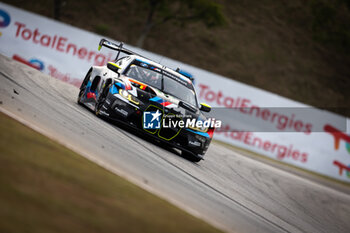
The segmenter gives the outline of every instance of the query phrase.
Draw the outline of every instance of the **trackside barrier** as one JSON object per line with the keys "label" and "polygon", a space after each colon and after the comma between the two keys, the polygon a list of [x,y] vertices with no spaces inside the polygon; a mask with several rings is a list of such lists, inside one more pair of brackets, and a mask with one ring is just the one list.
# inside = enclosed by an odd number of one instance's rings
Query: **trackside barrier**
{"label": "trackside barrier", "polygon": [[[330,112],[315,109],[311,107],[248,85],[237,82],[218,75],[132,46],[126,45],[126,47],[175,69],[179,67],[194,76],[197,93],[200,102],[205,102],[214,107],[213,112],[214,116],[223,120],[223,126],[216,130],[215,137],[216,139],[304,169],[308,170],[346,182],[350,182],[350,120]],[[5,55],[35,68],[54,77],[78,86],[91,65],[103,65],[108,61],[113,60],[115,53],[107,48],[97,52],[97,44],[103,36],[91,33],[11,6],[0,2],[0,52]]]}

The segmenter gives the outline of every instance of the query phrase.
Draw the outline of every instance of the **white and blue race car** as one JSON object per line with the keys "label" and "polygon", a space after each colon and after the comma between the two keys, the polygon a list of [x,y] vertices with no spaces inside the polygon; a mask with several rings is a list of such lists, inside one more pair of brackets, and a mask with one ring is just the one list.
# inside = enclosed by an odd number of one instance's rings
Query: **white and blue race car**
{"label": "white and blue race car", "polygon": [[81,85],[78,100],[79,104],[84,105],[92,110],[98,115],[127,124],[127,125],[170,145],[181,150],[184,155],[196,163],[202,159],[208,148],[212,138],[214,130],[214,126],[210,120],[206,118],[202,112],[208,112],[212,109],[207,104],[198,104],[195,90],[191,78],[185,76],[177,71],[173,70],[124,48],[122,42],[118,45],[103,39],[99,42],[99,50],[103,46],[111,49],[117,51],[118,55],[114,62],[109,62],[104,66],[94,66],[90,68]]}

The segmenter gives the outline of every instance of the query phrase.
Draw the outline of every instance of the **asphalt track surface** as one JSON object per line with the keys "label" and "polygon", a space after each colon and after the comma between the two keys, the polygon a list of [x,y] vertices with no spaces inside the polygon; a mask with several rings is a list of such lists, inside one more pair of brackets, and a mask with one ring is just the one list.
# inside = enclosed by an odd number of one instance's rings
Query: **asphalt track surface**
{"label": "asphalt track surface", "polygon": [[80,106],[76,102],[78,92],[77,88],[52,78],[26,66],[0,55],[0,109],[74,150],[114,172],[186,210],[191,213],[224,230],[230,232],[350,232],[350,192],[341,192],[242,155],[216,143],[212,143],[204,161],[195,164],[180,156],[178,151],[161,147],[131,132],[126,128],[114,125],[97,117],[90,111]]}

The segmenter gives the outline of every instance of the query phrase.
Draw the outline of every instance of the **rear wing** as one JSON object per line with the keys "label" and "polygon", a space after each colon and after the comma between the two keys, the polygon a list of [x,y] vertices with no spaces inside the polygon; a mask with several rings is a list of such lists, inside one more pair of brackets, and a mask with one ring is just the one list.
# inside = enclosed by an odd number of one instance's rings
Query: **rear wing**
{"label": "rear wing", "polygon": [[124,53],[128,55],[137,55],[143,57],[145,56],[143,56],[125,48],[122,46],[124,45],[123,42],[120,42],[119,45],[109,41],[105,39],[101,39],[99,43],[98,50],[99,52],[103,46],[113,50],[118,51],[118,53],[115,60],[117,60],[120,54],[120,52]]}
{"label": "rear wing", "polygon": [[[115,59],[116,60],[119,58],[120,52],[124,53],[128,55],[136,55],[145,58],[149,60],[153,60],[142,55],[136,53],[123,47],[123,42],[120,42],[119,45],[115,43],[109,41],[103,38],[103,39],[100,40],[98,48],[98,51],[100,51],[103,46],[113,50],[118,51],[117,55]],[[175,71],[180,74],[188,78],[194,83],[194,77],[190,74],[189,73],[179,69],[178,67]]]}

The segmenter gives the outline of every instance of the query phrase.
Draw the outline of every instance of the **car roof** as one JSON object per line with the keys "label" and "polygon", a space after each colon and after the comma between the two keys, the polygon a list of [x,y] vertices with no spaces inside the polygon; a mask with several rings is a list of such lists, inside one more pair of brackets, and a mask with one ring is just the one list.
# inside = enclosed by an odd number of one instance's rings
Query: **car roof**
{"label": "car roof", "polygon": [[177,76],[184,80],[193,85],[192,81],[187,77],[179,73],[172,69],[160,64],[142,56],[136,55],[135,54],[129,56],[133,59],[132,60],[138,59],[138,60],[143,62],[147,64],[147,63],[151,65],[160,69],[162,69],[168,72],[173,75]]}

